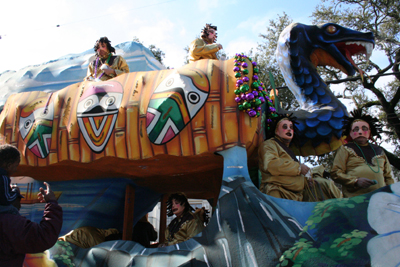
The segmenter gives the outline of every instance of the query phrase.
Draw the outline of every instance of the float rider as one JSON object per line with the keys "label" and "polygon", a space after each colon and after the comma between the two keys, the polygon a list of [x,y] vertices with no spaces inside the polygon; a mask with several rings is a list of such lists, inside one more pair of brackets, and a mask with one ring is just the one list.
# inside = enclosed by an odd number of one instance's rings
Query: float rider
{"label": "float rider", "polygon": [[201,34],[201,38],[198,38],[193,41],[192,42],[189,47],[189,61],[192,62],[202,59],[218,59],[216,54],[219,50],[223,49],[222,45],[216,43],[217,35],[217,26],[213,26],[212,24],[206,24],[204,28],[202,29]]}
{"label": "float rider", "polygon": [[105,81],[116,77],[120,75],[125,73],[129,73],[129,67],[123,57],[118,55],[112,55],[113,53],[115,54],[115,48],[111,46],[111,41],[106,37],[102,37],[98,40],[97,40],[94,46],[94,50],[96,53],[96,58],[89,64],[85,80],[94,81]]}
{"label": "float rider", "polygon": [[303,201],[303,192],[305,184],[305,176],[308,172],[310,168],[304,164],[300,163],[289,146],[296,138],[297,129],[295,125],[296,118],[288,114],[276,114],[276,117],[269,115],[269,123],[265,126],[266,130],[266,138],[268,139],[261,144],[258,151],[259,155],[259,167],[262,178],[260,187],[260,191],[274,197],[299,201]]}
{"label": "float rider", "polygon": [[351,197],[361,195],[373,191],[377,189],[394,183],[391,171],[391,166],[388,159],[383,150],[380,146],[371,143],[374,137],[379,137],[382,131],[382,127],[378,119],[364,113],[360,108],[351,112],[352,117],[348,117],[344,124],[343,131],[343,135],[347,136],[348,143],[340,147],[336,152],[331,172],[331,176],[334,181],[341,184],[344,197]]}

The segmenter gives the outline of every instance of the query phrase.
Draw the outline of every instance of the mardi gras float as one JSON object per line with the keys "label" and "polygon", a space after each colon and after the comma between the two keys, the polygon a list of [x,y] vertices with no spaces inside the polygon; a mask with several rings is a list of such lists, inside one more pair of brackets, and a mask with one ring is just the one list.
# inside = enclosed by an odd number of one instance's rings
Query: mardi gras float
{"label": "mardi gras float", "polygon": [[[89,249],[71,249],[67,246],[58,245],[46,252],[45,257],[59,266],[129,266],[288,266],[295,265],[360,266],[382,263],[386,266],[397,264],[396,253],[399,240],[393,220],[382,219],[383,225],[377,219],[398,216],[395,210],[381,209],[385,205],[398,206],[398,201],[394,196],[400,189],[396,184],[365,195],[347,199],[329,200],[317,203],[307,203],[273,198],[261,193],[249,179],[248,166],[257,162],[257,146],[263,139],[262,109],[275,109],[264,84],[258,80],[256,63],[241,53],[228,61],[200,60],[174,70],[140,71],[126,74],[105,82],[78,82],[55,92],[29,91],[13,95],[8,98],[0,115],[0,143],[9,143],[18,147],[22,154],[19,174],[52,183],[53,190],[60,192],[59,201],[64,210],[64,223],[61,235],[80,226],[92,226],[100,228],[117,228],[125,232],[170,192],[184,191],[191,197],[213,200],[213,217],[204,231],[192,239],[176,245],[160,248],[146,248],[132,241],[123,240],[106,242]],[[341,125],[347,112],[345,107],[331,92],[315,70],[317,65],[332,65],[352,76],[356,69],[350,55],[361,53],[370,54],[374,44],[373,34],[357,32],[334,24],[311,26],[296,23],[291,25],[282,33],[277,55],[286,82],[303,108],[299,111],[292,111],[299,120],[301,143],[296,151],[297,155],[319,155],[335,150],[342,144]],[[25,213],[37,222],[41,214],[28,211]]]}

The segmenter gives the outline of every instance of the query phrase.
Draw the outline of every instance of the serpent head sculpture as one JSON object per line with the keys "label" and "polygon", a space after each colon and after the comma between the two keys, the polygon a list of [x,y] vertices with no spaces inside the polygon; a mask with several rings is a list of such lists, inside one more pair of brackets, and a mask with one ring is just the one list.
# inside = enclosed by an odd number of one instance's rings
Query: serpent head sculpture
{"label": "serpent head sculpture", "polygon": [[306,25],[298,23],[293,23],[282,32],[280,36],[276,53],[277,60],[287,85],[296,98],[301,108],[297,111],[278,110],[279,113],[293,113],[297,117],[300,136],[300,149],[293,148],[297,154],[305,156],[312,155],[320,155],[336,149],[342,144],[341,137],[342,122],[347,113],[346,107],[336,98],[317,72],[316,67],[329,65],[338,69],[350,76],[354,75],[357,71],[362,72],[353,61],[352,56],[365,53],[367,61],[371,55],[374,45],[374,37],[372,33],[363,33],[331,23],[320,25]]}

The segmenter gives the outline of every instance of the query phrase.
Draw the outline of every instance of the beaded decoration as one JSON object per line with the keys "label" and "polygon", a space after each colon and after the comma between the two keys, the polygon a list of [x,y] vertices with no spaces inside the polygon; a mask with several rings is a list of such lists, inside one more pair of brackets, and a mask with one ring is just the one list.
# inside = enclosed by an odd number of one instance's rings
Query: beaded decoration
{"label": "beaded decoration", "polygon": [[[378,167],[377,171],[374,170],[368,162],[365,155],[364,155],[363,151],[359,145],[355,142],[353,143],[358,147],[361,152],[366,163],[369,167],[374,173],[378,173],[380,172],[380,168],[378,158],[376,158],[376,162],[377,162]],[[373,147],[370,143],[368,143],[369,145],[372,149],[375,155],[375,158],[377,155],[374,148]]]}
{"label": "beaded decoration", "polygon": [[[261,105],[267,100],[269,108],[275,109],[271,106],[273,105],[271,99],[270,99],[264,84],[260,81],[258,76],[259,70],[257,67],[257,63],[252,60],[242,53],[240,55],[239,53],[235,55],[234,66],[233,70],[235,73],[236,82],[235,99],[238,105],[239,110],[247,113],[251,117],[259,117],[261,112]],[[253,69],[253,82],[249,86],[249,82],[248,73],[249,75],[248,65],[245,61],[246,57],[251,62]]]}
{"label": "beaded decoration", "polygon": [[[94,77],[96,80],[100,80],[101,78],[104,74],[104,72],[102,72],[100,76],[97,79],[97,70],[100,57],[97,57],[95,64],[95,69],[94,73],[95,77]],[[105,64],[107,64],[108,66],[109,62],[109,61],[111,57],[111,53],[109,53],[108,57]]]}

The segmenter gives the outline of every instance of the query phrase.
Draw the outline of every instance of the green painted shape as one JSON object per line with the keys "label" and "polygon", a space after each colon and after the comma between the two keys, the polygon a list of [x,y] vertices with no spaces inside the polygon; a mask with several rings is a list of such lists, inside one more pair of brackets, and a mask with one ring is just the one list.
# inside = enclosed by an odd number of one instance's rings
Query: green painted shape
{"label": "green painted shape", "polygon": [[30,139],[28,140],[27,145],[28,147],[38,139],[38,135],[39,137],[40,135],[39,144],[44,155],[44,157],[47,157],[48,153],[47,154],[45,143],[42,137],[45,134],[52,134],[52,127],[50,127],[42,125],[38,125],[34,131],[34,132]]}
{"label": "green painted shape", "polygon": [[[168,119],[171,119],[175,124],[180,133],[185,126],[182,115],[180,111],[179,106],[173,99],[167,98],[152,100],[150,100],[149,107],[153,108],[159,111],[161,115],[160,119],[152,130],[148,135],[151,142],[155,142],[161,132],[164,128]],[[167,116],[164,115],[167,114]]]}

